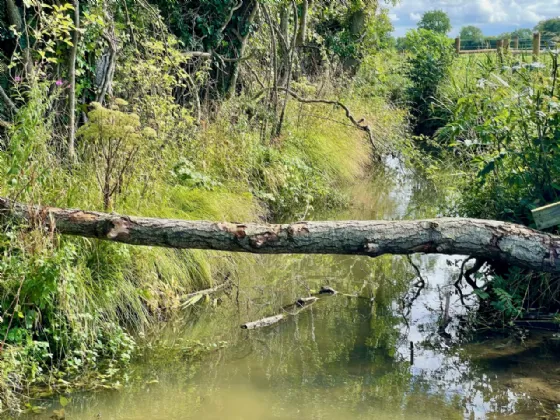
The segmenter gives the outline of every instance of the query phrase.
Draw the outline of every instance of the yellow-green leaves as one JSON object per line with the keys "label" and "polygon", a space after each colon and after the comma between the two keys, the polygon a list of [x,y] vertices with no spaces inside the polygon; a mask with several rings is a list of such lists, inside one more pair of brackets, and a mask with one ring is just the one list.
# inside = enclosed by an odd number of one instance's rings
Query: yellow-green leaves
{"label": "yellow-green leaves", "polygon": [[128,105],[126,101],[118,99],[107,109],[98,103],[91,104],[93,109],[88,115],[89,121],[77,131],[82,144],[82,157],[91,168],[95,175],[103,197],[104,210],[110,209],[116,197],[126,192],[126,188],[136,172],[136,165],[138,160],[147,149],[147,141],[156,137],[156,132],[150,128],[142,129],[139,116],[134,113],[130,113],[120,110]]}

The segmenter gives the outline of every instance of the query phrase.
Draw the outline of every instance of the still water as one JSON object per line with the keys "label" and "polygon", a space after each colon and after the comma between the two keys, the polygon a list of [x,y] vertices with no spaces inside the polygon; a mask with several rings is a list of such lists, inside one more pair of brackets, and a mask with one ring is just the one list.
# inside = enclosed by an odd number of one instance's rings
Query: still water
{"label": "still water", "polygon": [[[560,352],[553,337],[531,333],[524,342],[508,337],[466,342],[457,340],[468,314],[453,291],[462,257],[429,256],[369,258],[337,256],[247,256],[234,276],[238,285],[219,297],[187,309],[185,315],[143,339],[153,344],[136,362],[124,379],[122,390],[74,394],[65,410],[67,419],[143,420],[160,419],[349,419],[412,419],[555,418],[560,397]],[[435,216],[435,204],[440,193],[433,185],[402,171],[394,163],[371,179],[360,183],[352,190],[353,206],[346,212],[321,215],[331,219],[397,219]],[[325,284],[341,292],[335,296],[321,298],[318,302],[275,326],[253,331],[241,330],[240,324],[280,313],[282,307],[317,290]],[[49,418],[59,406],[56,400],[47,412],[34,418]],[[426,286],[419,291],[422,280]]]}

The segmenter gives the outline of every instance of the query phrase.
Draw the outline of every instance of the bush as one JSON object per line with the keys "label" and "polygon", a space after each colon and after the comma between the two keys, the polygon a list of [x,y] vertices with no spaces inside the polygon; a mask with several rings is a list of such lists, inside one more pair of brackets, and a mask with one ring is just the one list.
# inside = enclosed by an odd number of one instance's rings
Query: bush
{"label": "bush", "polygon": [[463,185],[463,193],[460,203],[460,212],[468,216],[489,218],[514,222],[532,226],[531,209],[556,201],[560,198],[560,143],[560,103],[557,99],[558,59],[557,53],[553,53],[548,65],[540,63],[516,63],[511,66],[503,66],[482,74],[475,87],[465,92],[452,108],[452,121],[440,131],[438,137],[448,142],[456,154],[464,158],[466,172],[475,174]]}
{"label": "bush", "polygon": [[359,91],[360,97],[382,97],[393,104],[404,107],[408,105],[408,95],[410,87],[410,80],[407,76],[409,71],[407,64],[397,52],[388,50],[376,54],[365,57],[356,76],[356,85]]}
{"label": "bush", "polygon": [[411,82],[408,93],[411,104],[411,111],[414,118],[416,134],[431,135],[444,124],[434,111],[433,104],[436,98],[440,84],[449,74],[455,57],[451,40],[442,34],[423,29],[408,31],[405,42],[409,50],[408,63],[408,76]]}
{"label": "bush", "polygon": [[[452,93],[444,102],[450,112],[451,121],[436,134],[441,145],[443,154],[448,153],[463,172],[463,177],[456,177],[460,193],[454,211],[462,216],[506,221],[535,227],[531,209],[560,200],[560,103],[558,99],[558,52],[543,57],[543,63],[533,62],[525,63],[507,56],[496,59],[470,59],[466,66],[460,70],[462,83],[456,83],[447,91]],[[558,276],[514,270],[506,266],[495,265],[484,290],[477,293],[483,301],[482,307],[485,317],[502,322],[519,317],[525,310],[537,310],[545,315],[559,310],[560,284]],[[553,231],[557,233],[559,228],[554,226]]]}

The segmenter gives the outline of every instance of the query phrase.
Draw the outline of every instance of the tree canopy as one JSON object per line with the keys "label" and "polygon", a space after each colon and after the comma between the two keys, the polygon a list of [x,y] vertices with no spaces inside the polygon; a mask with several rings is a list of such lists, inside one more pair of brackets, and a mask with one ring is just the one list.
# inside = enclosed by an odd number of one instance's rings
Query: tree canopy
{"label": "tree canopy", "polygon": [[447,34],[452,28],[450,20],[448,15],[444,11],[440,10],[427,11],[429,12],[424,13],[421,19],[418,24],[418,28],[429,30],[443,34]]}
{"label": "tree canopy", "polygon": [[460,38],[463,40],[472,41],[476,43],[480,43],[484,42],[484,35],[481,29],[475,26],[471,25],[462,28],[460,34]]}
{"label": "tree canopy", "polygon": [[510,34],[512,39],[518,37],[516,38],[523,39],[532,39],[533,33],[532,29],[526,28],[521,28],[514,31]]}
{"label": "tree canopy", "polygon": [[540,22],[536,25],[535,30],[539,31],[546,35],[556,35],[560,34],[560,16],[559,18],[555,18],[544,20]]}

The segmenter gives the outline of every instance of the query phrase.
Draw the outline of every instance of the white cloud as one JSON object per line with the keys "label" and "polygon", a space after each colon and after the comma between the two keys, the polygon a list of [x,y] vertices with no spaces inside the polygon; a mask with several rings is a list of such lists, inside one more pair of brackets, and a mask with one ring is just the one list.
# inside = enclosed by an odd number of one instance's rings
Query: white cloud
{"label": "white cloud", "polygon": [[393,22],[399,21],[400,19],[396,13],[389,13],[388,15],[389,19]]}
{"label": "white cloud", "polygon": [[423,13],[430,10],[440,9],[445,11],[450,17],[454,29],[450,36],[458,33],[461,27],[470,24],[479,26],[485,33],[492,35],[518,28],[533,28],[540,20],[560,16],[560,0],[400,0],[399,4],[391,8],[390,13],[397,17],[391,19],[395,25],[395,32],[397,36],[403,35],[408,29],[415,28]]}
{"label": "white cloud", "polygon": [[411,21],[417,22],[421,20],[422,15],[419,13],[415,13],[411,12],[409,16]]}

